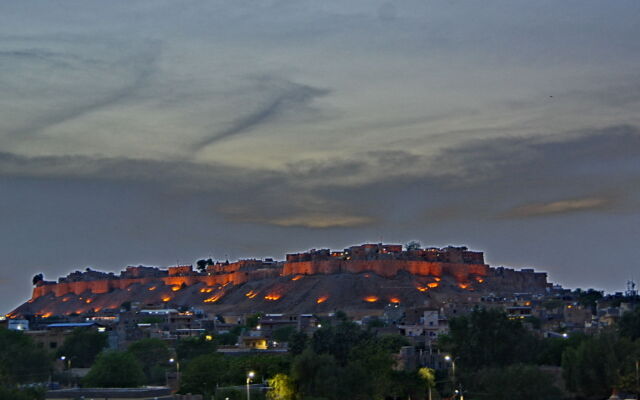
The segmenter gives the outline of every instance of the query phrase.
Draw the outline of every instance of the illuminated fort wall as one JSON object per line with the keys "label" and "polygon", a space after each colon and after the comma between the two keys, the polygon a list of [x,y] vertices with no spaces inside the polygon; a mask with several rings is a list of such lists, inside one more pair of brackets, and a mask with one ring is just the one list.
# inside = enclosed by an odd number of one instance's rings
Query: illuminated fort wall
{"label": "illuminated fort wall", "polygon": [[471,278],[477,276],[488,276],[490,267],[484,264],[451,263],[414,260],[352,260],[330,259],[328,260],[319,260],[286,262],[283,268],[283,276],[300,274],[304,275],[341,273],[342,272],[353,273],[372,272],[384,277],[390,278],[395,276],[401,271],[406,271],[415,275],[432,276],[440,277],[444,275],[452,276],[459,282],[466,282]]}

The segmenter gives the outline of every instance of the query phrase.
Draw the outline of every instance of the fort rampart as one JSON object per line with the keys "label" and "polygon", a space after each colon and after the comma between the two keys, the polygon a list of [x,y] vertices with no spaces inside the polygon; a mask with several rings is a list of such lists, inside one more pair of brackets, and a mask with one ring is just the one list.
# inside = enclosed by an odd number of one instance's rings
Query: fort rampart
{"label": "fort rampart", "polygon": [[180,270],[185,275],[180,275],[177,270],[172,270],[170,275],[157,277],[120,278],[65,282],[39,282],[33,290],[32,299],[36,299],[42,296],[52,293],[58,298],[70,293],[77,295],[87,292],[94,294],[102,294],[118,289],[123,290],[134,284],[149,284],[157,281],[170,286],[190,286],[200,283],[210,286],[230,284],[239,285],[251,280],[257,280],[277,276],[326,274],[371,272],[387,278],[395,277],[400,271],[406,271],[414,275],[431,276],[439,276],[448,275],[454,277],[457,282],[466,282],[475,277],[488,276],[490,268],[486,264],[447,263],[410,260],[351,260],[332,259],[328,260],[287,262],[281,267],[266,268],[247,271],[240,269],[230,272],[207,275],[202,275]]}
{"label": "fort rampart", "polygon": [[261,269],[252,271],[237,271],[230,273],[214,275],[194,275],[133,278],[119,278],[87,281],[65,282],[56,283],[41,281],[33,288],[32,299],[33,300],[51,293],[58,297],[71,293],[78,295],[88,292],[94,294],[99,294],[108,293],[116,289],[123,290],[134,284],[139,284],[144,285],[156,282],[161,282],[165,285],[172,286],[190,286],[201,283],[207,286],[212,286],[229,284],[238,285],[246,282],[249,280],[256,280],[279,276],[282,270],[278,269]]}
{"label": "fort rampart", "polygon": [[444,275],[453,276],[457,282],[466,282],[476,276],[485,276],[489,274],[490,267],[485,264],[451,263],[414,260],[352,260],[331,259],[327,260],[319,260],[288,262],[284,264],[282,276],[301,274],[304,275],[340,273],[344,272],[353,273],[372,272],[384,277],[390,278],[396,276],[401,270],[416,275],[440,277]]}

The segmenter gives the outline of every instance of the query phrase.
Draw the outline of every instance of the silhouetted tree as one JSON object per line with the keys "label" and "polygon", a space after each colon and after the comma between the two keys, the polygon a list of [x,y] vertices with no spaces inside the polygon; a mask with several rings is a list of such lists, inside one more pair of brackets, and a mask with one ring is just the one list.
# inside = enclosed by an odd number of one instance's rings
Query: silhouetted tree
{"label": "silhouetted tree", "polygon": [[46,379],[51,369],[51,358],[44,350],[37,347],[32,338],[20,331],[16,331],[0,328],[0,386],[42,381]]}
{"label": "silhouetted tree", "polygon": [[413,240],[414,241],[410,241],[404,245],[407,251],[414,250],[420,250],[421,248],[421,243],[417,241]]}
{"label": "silhouetted tree", "polygon": [[150,384],[159,384],[163,383],[165,371],[168,365],[170,354],[168,346],[163,340],[155,338],[149,338],[140,340],[131,344],[127,351],[132,354],[139,362],[146,378],[146,382]]}
{"label": "silhouetted tree", "polygon": [[35,285],[39,282],[40,282],[44,280],[43,275],[44,274],[40,273],[36,275],[35,275],[32,280],[33,285]]}
{"label": "silhouetted tree", "polygon": [[140,364],[132,354],[127,352],[122,352],[110,351],[101,354],[98,358],[87,375],[83,380],[83,384],[90,387],[140,387],[143,383],[145,378]]}
{"label": "silhouetted tree", "polygon": [[205,259],[201,259],[196,261],[197,270],[204,272],[206,271],[207,262]]}
{"label": "silhouetted tree", "polygon": [[621,317],[618,324],[620,335],[627,337],[633,340],[640,338],[640,307],[636,307],[633,311],[624,313]]}
{"label": "silhouetted tree", "polygon": [[57,354],[58,357],[64,356],[71,363],[72,367],[87,368],[91,367],[99,353],[108,345],[108,338],[106,334],[85,328],[76,328],[64,341],[62,346],[58,349]]}

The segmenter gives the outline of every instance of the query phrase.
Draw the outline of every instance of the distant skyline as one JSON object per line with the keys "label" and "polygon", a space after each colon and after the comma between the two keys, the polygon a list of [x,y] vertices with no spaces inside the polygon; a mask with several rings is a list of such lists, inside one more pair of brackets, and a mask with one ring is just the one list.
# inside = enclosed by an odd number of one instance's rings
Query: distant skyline
{"label": "distant skyline", "polygon": [[205,257],[237,259],[247,257],[284,258],[285,253],[324,247],[339,249],[364,242],[404,243],[416,239],[426,246],[464,245],[483,252],[492,266],[531,267],[548,272],[550,280],[564,286],[623,291],[628,279],[640,280],[640,47],[640,4],[637,0],[525,1],[335,1],[283,0],[261,1],[40,1],[0,2],[0,312],[7,312],[30,297],[32,275],[42,272],[48,280],[88,266],[110,272],[138,264],[165,266]]}

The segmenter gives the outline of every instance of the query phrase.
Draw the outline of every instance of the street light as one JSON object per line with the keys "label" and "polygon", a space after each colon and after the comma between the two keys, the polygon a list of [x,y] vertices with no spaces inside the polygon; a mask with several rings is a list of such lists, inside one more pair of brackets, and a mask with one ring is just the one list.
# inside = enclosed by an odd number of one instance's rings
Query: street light
{"label": "street light", "polygon": [[67,384],[70,388],[71,384],[71,357],[68,357],[64,355],[63,355],[58,358],[64,363],[62,364],[66,365],[67,373]]}
{"label": "street light", "polygon": [[60,357],[60,360],[64,362],[66,361],[67,370],[71,368],[71,358],[63,355],[63,356]]}
{"label": "street light", "polygon": [[[178,388],[180,385],[180,366],[179,361],[175,358],[171,358],[168,360],[170,364],[176,363],[176,381]],[[168,373],[167,375],[167,380],[168,378]]]}
{"label": "street light", "polygon": [[460,400],[464,400],[464,396],[462,390],[462,385],[460,384],[458,385],[459,389],[455,389],[456,385],[455,363],[458,359],[459,357],[452,358],[451,355],[445,355],[444,359],[448,362],[451,362],[452,368],[452,375],[451,373],[452,381],[452,385],[454,389],[454,393],[458,395],[459,395]]}
{"label": "street light", "polygon": [[251,371],[249,373],[248,371],[247,377],[246,384],[247,400],[250,400],[250,387],[251,379],[255,377],[255,372]]}

